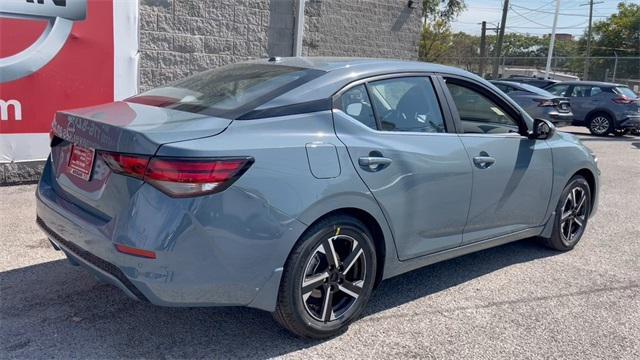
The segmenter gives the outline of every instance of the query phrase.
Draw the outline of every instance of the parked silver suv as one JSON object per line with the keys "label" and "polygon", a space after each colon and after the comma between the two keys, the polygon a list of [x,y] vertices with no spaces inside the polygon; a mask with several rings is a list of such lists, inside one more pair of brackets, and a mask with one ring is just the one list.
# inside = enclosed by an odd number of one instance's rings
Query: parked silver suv
{"label": "parked silver suv", "polygon": [[640,99],[630,88],[625,85],[601,82],[572,81],[557,83],[545,89],[555,95],[569,98],[570,103],[574,116],[574,124],[587,126],[591,133],[598,136],[605,136],[611,133],[620,136],[633,129],[640,130]]}

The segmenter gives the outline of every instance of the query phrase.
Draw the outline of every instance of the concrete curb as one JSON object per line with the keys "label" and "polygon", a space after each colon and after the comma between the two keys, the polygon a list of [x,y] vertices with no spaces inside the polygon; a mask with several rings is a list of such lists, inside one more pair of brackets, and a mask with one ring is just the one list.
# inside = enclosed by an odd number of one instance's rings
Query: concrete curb
{"label": "concrete curb", "polygon": [[34,161],[14,163],[0,163],[0,186],[20,185],[23,184],[36,183],[39,179],[43,170],[45,162],[43,159],[38,161]]}

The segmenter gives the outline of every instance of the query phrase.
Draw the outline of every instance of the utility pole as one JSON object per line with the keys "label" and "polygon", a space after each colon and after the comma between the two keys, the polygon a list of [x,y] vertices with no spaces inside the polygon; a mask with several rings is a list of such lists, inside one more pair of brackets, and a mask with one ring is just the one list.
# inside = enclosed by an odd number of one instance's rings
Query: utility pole
{"label": "utility pole", "polygon": [[591,50],[592,28],[593,4],[600,4],[604,1],[593,2],[595,1],[591,0],[586,4],[581,4],[581,6],[589,5],[589,18],[588,22],[587,41],[586,57],[585,61],[584,66],[583,80],[588,80],[589,76],[590,60]]}
{"label": "utility pole", "polygon": [[481,26],[480,50],[480,55],[479,72],[480,76],[484,78],[484,72],[486,53],[486,21],[482,21]]}
{"label": "utility pole", "polygon": [[486,27],[487,23],[486,21],[482,21],[480,44],[480,55],[479,72],[480,76],[484,78],[485,63],[487,59],[486,36],[486,30],[492,31],[499,32],[499,27],[489,28]]}
{"label": "utility pole", "polygon": [[551,66],[551,62],[555,43],[556,33],[557,22],[560,8],[560,0],[556,0],[556,8],[553,21],[552,30],[546,65],[545,74],[545,79],[548,79],[550,71]]}
{"label": "utility pole", "polygon": [[615,82],[616,76],[617,67],[618,63],[618,55],[616,51],[614,51],[615,59],[613,71],[612,78],[612,82]]}
{"label": "utility pole", "polygon": [[497,80],[499,70],[500,58],[502,49],[502,45],[506,24],[507,14],[509,6],[509,0],[504,0],[504,4],[500,26],[500,29],[497,41],[495,54],[496,58],[493,65],[492,78]]}

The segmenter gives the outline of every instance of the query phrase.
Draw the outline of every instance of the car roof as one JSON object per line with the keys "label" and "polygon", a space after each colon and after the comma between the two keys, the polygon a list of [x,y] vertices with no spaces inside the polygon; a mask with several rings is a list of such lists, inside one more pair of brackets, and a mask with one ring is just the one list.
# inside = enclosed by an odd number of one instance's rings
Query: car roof
{"label": "car roof", "polygon": [[271,64],[275,66],[289,66],[326,71],[324,75],[310,81],[258,107],[257,110],[305,102],[309,102],[328,98],[346,85],[354,81],[365,78],[396,73],[431,72],[455,75],[482,82],[489,83],[476,75],[458,68],[442,65],[417,61],[369,58],[321,57],[283,57],[279,58],[251,60],[247,63],[266,64]]}
{"label": "car roof", "polygon": [[626,86],[617,83],[613,83],[597,81],[565,81],[554,84],[555,85],[575,85],[594,86],[607,87],[611,87]]}
{"label": "car roof", "polygon": [[385,67],[389,70],[402,71],[417,71],[414,69],[419,69],[426,72],[444,72],[448,73],[461,72],[458,68],[431,63],[417,61],[393,59],[350,57],[272,57],[251,61],[251,62],[277,65],[281,65],[321,70],[328,72],[347,69],[356,70],[362,70],[375,66],[376,68]]}

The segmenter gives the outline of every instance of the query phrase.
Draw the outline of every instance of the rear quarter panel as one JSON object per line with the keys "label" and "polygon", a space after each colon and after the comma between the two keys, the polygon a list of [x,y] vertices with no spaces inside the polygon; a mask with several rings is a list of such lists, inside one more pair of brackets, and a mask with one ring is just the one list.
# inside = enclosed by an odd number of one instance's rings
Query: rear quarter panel
{"label": "rear quarter panel", "polygon": [[[157,153],[161,156],[188,156],[192,157],[239,156],[252,156],[256,161],[227,191],[242,191],[249,195],[260,199],[263,206],[309,226],[320,217],[334,210],[348,208],[355,208],[366,211],[375,218],[382,229],[385,237],[387,260],[393,262],[397,259],[395,248],[387,222],[379,207],[355,171],[346,148],[336,136],[333,127],[332,115],[330,111],[252,120],[236,120],[221,135],[189,141],[163,145]],[[306,147],[310,144],[321,144],[335,147],[339,169],[339,176],[320,179],[311,172]],[[275,268],[283,267],[289,253],[303,231],[298,231],[291,234],[273,250],[271,265]]]}

